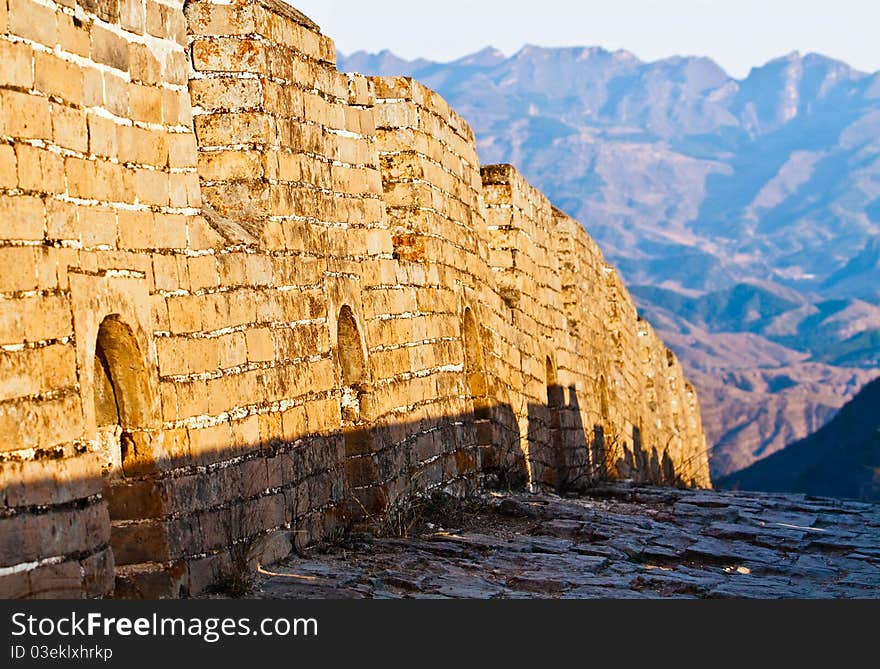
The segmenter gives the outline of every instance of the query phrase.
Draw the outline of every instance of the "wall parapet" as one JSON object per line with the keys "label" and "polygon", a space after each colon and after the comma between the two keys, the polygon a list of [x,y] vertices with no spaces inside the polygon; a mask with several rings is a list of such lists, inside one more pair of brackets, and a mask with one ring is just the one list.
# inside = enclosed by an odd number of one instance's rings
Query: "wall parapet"
{"label": "wall parapet", "polygon": [[0,594],[7,597],[180,596],[201,592],[250,560],[272,561],[343,526],[392,516],[415,496],[440,491],[462,496],[489,484],[577,490],[599,479],[618,477],[689,486],[710,486],[698,401],[678,362],[636,310],[621,280],[582,225],[558,210],[511,166],[479,166],[473,131],[440,96],[411,79],[338,73],[333,42],[307,17],[279,0],[100,3],[10,0],[0,18],[0,208],[6,221],[0,231],[0,538]]}

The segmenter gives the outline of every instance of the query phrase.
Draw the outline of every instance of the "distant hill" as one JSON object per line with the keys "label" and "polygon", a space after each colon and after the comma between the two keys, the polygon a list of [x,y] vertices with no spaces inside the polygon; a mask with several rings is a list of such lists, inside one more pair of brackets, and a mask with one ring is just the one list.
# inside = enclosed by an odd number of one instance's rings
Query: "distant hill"
{"label": "distant hill", "polygon": [[724,488],[772,492],[797,492],[823,496],[842,497],[880,502],[880,378],[866,386],[826,425],[813,434],[758,462],[745,469],[716,481],[716,486]]}
{"label": "distant hill", "polygon": [[737,81],[709,58],[677,57],[646,63],[629,52],[590,47],[548,48],[527,45],[510,57],[491,47],[448,63],[403,60],[391,53],[339,55],[339,68],[372,74],[413,76],[439,92],[474,126],[482,162],[512,162],[561,209],[581,220],[632,288],[640,308],[679,356],[700,393],[712,447],[712,475],[723,476],[767,456],[820,427],[869,379],[880,362],[880,73],[864,73],[823,55],[791,53],[752,70],[746,78]]}

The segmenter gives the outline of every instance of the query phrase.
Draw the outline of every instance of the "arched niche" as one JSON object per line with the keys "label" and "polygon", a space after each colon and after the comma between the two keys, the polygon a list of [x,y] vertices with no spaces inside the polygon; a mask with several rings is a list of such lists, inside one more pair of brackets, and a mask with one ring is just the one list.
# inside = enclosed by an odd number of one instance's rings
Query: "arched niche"
{"label": "arched niche", "polygon": [[143,445],[149,440],[140,438],[138,434],[150,428],[153,402],[149,378],[139,346],[132,329],[116,314],[105,317],[99,326],[95,344],[94,355],[93,399],[96,425],[102,445],[109,450],[107,454],[111,465],[111,474],[135,474],[153,454],[144,452]]}
{"label": "arched niche", "polygon": [[380,510],[384,502],[378,486],[379,480],[378,470],[374,457],[374,427],[370,423],[365,408],[368,401],[368,371],[362,336],[354,313],[350,306],[344,304],[338,313],[336,323],[336,356],[341,386],[340,404],[344,445],[344,468],[348,494],[348,511],[353,518],[362,519]]}
{"label": "arched niche", "polygon": [[560,490],[565,486],[566,480],[565,454],[563,448],[561,417],[561,410],[564,403],[564,389],[558,384],[557,369],[552,357],[548,355],[545,359],[545,375],[547,399],[548,444],[552,454],[555,472],[554,471],[555,486]]}
{"label": "arched niche", "polygon": [[366,363],[361,336],[353,311],[348,305],[342,305],[337,320],[337,360],[340,370],[343,386],[353,386],[362,384],[367,376]]}
{"label": "arched niche", "polygon": [[464,366],[468,391],[474,403],[475,414],[481,414],[488,406],[487,398],[488,392],[486,374],[482,345],[476,320],[471,309],[466,308],[464,313],[462,327],[462,339],[464,351]]}
{"label": "arched niche", "polygon": [[[474,442],[483,454],[486,449],[491,449],[493,445],[491,417],[491,406],[488,396],[488,385],[482,343],[476,319],[471,308],[466,306],[462,319],[461,334],[464,356],[464,372],[467,392],[471,401],[473,409]],[[489,462],[494,459],[489,455],[485,460]]]}
{"label": "arched niche", "polygon": [[95,342],[93,364],[93,401],[99,446],[107,464],[102,492],[107,502],[111,526],[111,545],[116,567],[145,563],[161,563],[167,559],[167,545],[163,533],[156,531],[155,518],[162,516],[162,508],[154,488],[155,457],[151,450],[155,431],[151,429],[153,400],[146,366],[132,328],[117,313],[106,317],[100,324]]}
{"label": "arched niche", "polygon": [[598,419],[594,426],[594,432],[591,447],[591,472],[595,478],[604,479],[614,471],[614,456],[613,449],[609,447],[609,439],[611,435],[609,391],[605,375],[601,374],[596,382],[595,389],[595,394],[598,405]]}

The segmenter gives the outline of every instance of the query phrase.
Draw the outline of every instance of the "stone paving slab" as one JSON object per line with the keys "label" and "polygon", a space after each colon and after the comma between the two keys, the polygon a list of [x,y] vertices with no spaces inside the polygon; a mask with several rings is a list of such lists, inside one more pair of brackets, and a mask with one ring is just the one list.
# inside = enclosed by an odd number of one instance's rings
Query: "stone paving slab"
{"label": "stone paving slab", "polygon": [[615,484],[600,487],[580,497],[517,493],[487,495],[476,509],[457,519],[456,527],[425,526],[416,537],[386,538],[357,535],[340,544],[319,546],[260,571],[255,597],[272,598],[880,598],[880,506],[848,501],[790,495],[682,490]]}

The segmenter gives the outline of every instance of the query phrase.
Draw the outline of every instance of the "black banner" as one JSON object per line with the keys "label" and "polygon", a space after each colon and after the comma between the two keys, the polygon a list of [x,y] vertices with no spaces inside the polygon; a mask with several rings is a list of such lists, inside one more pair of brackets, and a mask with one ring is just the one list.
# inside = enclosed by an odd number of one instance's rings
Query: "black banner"
{"label": "black banner", "polygon": [[878,602],[732,601],[437,601],[191,600],[152,602],[110,601],[0,602],[2,641],[0,667],[66,664],[129,666],[186,666],[190,661],[213,662],[220,666],[266,664],[310,660],[354,661],[393,666],[439,661],[453,668],[461,661],[510,662],[560,663],[596,660],[674,664],[740,658],[751,665],[755,659],[777,656],[788,665],[799,656],[814,662],[824,655],[837,664],[847,659],[875,657],[871,645],[880,607]]}

